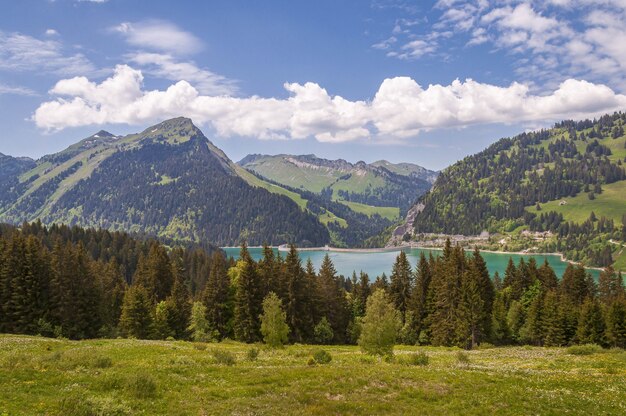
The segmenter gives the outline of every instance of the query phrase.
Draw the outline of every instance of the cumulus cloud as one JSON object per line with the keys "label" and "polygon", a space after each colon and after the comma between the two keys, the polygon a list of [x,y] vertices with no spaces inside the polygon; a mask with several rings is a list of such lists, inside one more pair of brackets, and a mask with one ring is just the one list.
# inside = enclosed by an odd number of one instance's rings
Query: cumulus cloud
{"label": "cumulus cloud", "polygon": [[160,20],[146,20],[134,23],[128,22],[122,23],[112,28],[111,30],[122,35],[128,43],[136,47],[165,52],[178,55],[195,53],[202,49],[202,42],[192,34],[181,29],[172,23]]}
{"label": "cumulus cloud", "polygon": [[82,76],[59,81],[50,92],[55,98],[40,105],[32,117],[38,127],[48,130],[60,130],[65,128],[109,123],[144,124],[182,115],[192,118],[197,123],[212,127],[220,137],[240,136],[264,139],[298,139],[313,137],[322,142],[341,142],[367,138],[378,140],[397,140],[415,136],[425,130],[453,127],[460,128],[472,125],[488,123],[546,122],[552,120],[587,117],[624,108],[626,104],[626,96],[616,93],[607,86],[573,79],[567,80],[549,94],[540,96],[531,94],[527,85],[516,83],[504,87],[481,83],[471,80],[462,81],[456,80],[449,85],[432,85],[424,88],[411,78],[401,77],[385,79],[371,101],[352,101],[330,94],[316,83],[287,83],[283,86],[289,94],[288,98],[236,97],[203,95],[187,81],[180,81],[163,90],[144,90],[142,72],[125,65],[118,65],[113,76],[97,84]]}

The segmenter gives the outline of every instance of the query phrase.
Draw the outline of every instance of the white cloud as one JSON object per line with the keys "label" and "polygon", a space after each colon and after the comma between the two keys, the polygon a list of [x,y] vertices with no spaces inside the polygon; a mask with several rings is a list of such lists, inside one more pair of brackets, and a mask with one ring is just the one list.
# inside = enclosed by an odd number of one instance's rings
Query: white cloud
{"label": "white cloud", "polygon": [[[442,39],[430,43],[428,53],[420,53],[420,48],[412,59],[428,57],[443,58],[447,61],[452,60],[459,43],[457,38],[464,38],[460,43],[470,47],[478,45],[490,45],[494,47],[491,51],[504,53],[510,59],[515,71],[523,81],[545,88],[549,88],[569,78],[583,78],[596,82],[605,83],[626,92],[626,0],[501,0],[497,1],[477,0],[439,0],[431,12],[439,15],[435,20],[417,28],[407,28],[396,34],[397,42],[384,52],[389,56],[410,60],[410,55],[401,47],[417,39],[424,41],[435,38],[438,33],[453,33],[455,37]],[[551,67],[544,67],[538,62],[549,62]]]}
{"label": "white cloud", "polygon": [[454,127],[459,128],[477,124],[494,123],[545,122],[569,118],[588,117],[625,108],[626,96],[615,93],[607,86],[571,79],[566,81],[548,95],[531,95],[528,86],[518,83],[503,87],[467,80],[463,82],[457,80],[448,85],[433,85],[423,88],[409,77],[397,77],[384,80],[372,101],[353,101],[331,95],[316,83],[285,84],[285,88],[290,94],[288,98],[237,97],[202,95],[186,81],[179,81],[165,90],[143,90],[142,72],[125,65],[116,66],[114,75],[98,84],[82,76],[59,81],[49,93],[57,97],[41,104],[34,114],[33,119],[38,127],[47,130],[59,130],[70,127],[110,123],[143,124],[181,115],[189,117],[199,124],[211,126],[219,136],[244,136],[262,139],[298,139],[312,137],[325,142],[339,142],[368,138],[380,141],[401,139],[414,136],[425,130]]}
{"label": "white cloud", "polygon": [[48,29],[45,31],[45,35],[48,36],[58,36],[59,34],[57,30],[53,29]]}
{"label": "white cloud", "polygon": [[94,73],[95,67],[85,56],[79,53],[67,53],[62,43],[53,39],[42,40],[18,33],[5,33],[0,30],[0,69],[18,71],[49,72],[64,76],[78,74],[89,74]]}
{"label": "white cloud", "polygon": [[0,84],[0,95],[7,94],[15,95],[32,96],[37,96],[36,92],[30,89],[25,87],[15,86],[11,86],[1,83]]}
{"label": "white cloud", "polygon": [[174,81],[185,80],[192,84],[198,89],[200,93],[211,95],[232,95],[239,91],[234,81],[205,69],[199,68],[194,62],[178,62],[172,55],[144,52],[128,54],[126,57],[129,61],[142,67],[143,71],[153,76]]}
{"label": "white cloud", "polygon": [[112,28],[113,31],[122,34],[129,44],[137,47],[169,53],[175,55],[184,55],[199,52],[202,48],[202,42],[192,34],[181,29],[172,23],[160,20],[146,20],[137,23],[125,22]]}

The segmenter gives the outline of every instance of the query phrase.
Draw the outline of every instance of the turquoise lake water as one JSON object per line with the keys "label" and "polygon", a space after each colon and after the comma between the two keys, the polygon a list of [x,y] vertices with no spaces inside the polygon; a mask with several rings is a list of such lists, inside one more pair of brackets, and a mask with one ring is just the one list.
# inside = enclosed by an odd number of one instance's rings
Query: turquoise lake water
{"label": "turquoise lake water", "polygon": [[[318,270],[325,255],[329,255],[338,273],[350,278],[353,271],[359,272],[364,271],[373,279],[385,272],[389,277],[394,262],[399,251],[385,252],[336,252],[319,250],[321,251],[299,251],[303,264],[309,257]],[[561,260],[560,256],[554,255],[530,255],[491,253],[482,252],[482,256],[485,260],[492,276],[497,270],[502,278],[503,277],[509,258],[513,258],[516,265],[522,257],[526,261],[534,257],[539,266],[547,259],[557,275],[561,277],[568,263]],[[437,255],[441,250],[417,249],[403,249],[415,269],[420,253]],[[249,248],[250,254],[254,260],[262,259],[262,248]],[[239,258],[239,248],[224,248],[227,255]],[[597,280],[600,271],[593,269],[587,269]],[[281,256],[285,257],[286,253],[281,251]],[[279,251],[274,248],[275,253]]]}

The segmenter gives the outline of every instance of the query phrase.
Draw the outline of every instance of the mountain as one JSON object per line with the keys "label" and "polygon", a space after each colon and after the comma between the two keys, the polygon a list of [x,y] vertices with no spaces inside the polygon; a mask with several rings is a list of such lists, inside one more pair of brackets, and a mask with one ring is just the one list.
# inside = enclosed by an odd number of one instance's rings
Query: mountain
{"label": "mountain", "polygon": [[174,240],[208,241],[223,245],[239,244],[244,237],[251,244],[295,242],[303,246],[318,246],[330,242],[328,230],[308,211],[280,192],[269,192],[247,173],[236,165],[219,149],[215,147],[188,118],[176,118],[153,126],[140,133],[122,137],[101,131],[56,154],[45,156],[37,161],[0,157],[0,196],[0,221],[16,223],[38,219],[45,223],[59,222],[149,234]]}
{"label": "mountain", "polygon": [[419,240],[421,233],[436,233],[474,235],[486,231],[507,236],[501,241],[490,240],[493,249],[529,248],[537,251],[562,252],[571,260],[585,262],[590,265],[605,266],[614,262],[626,271],[626,257],[622,245],[626,240],[626,137],[624,133],[626,114],[620,112],[594,120],[566,121],[556,124],[553,128],[502,139],[481,152],[466,158],[444,170],[437,178],[431,191],[421,197],[412,211],[412,227],[405,228]]}
{"label": "mountain", "polygon": [[[396,165],[386,161],[380,161],[370,164],[360,161],[353,164],[342,159],[334,160],[319,158],[314,155],[287,155],[283,154],[274,156],[256,154],[247,156],[237,164],[281,185],[322,195],[358,211],[363,207],[354,208],[356,203],[368,206],[371,212],[376,212],[391,219],[405,212],[415,202],[416,198],[428,190],[437,173],[416,165],[405,163]],[[396,214],[390,216],[390,212]]]}

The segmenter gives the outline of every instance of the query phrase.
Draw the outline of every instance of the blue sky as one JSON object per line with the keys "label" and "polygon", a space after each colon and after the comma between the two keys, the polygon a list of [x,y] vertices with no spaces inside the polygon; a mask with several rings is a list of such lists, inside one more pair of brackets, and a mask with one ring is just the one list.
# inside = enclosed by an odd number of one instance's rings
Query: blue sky
{"label": "blue sky", "polygon": [[25,0],[3,2],[0,26],[0,153],[37,157],[59,150],[103,128],[118,135],[138,131],[163,119],[180,115],[191,117],[207,135],[235,161],[249,153],[314,153],[322,157],[372,161],[384,158],[395,162],[408,161],[438,170],[502,137],[546,126],[560,119],[589,117],[626,108],[626,24],[626,0],[471,1],[440,0],[436,2],[392,0],[324,1],[237,1]]}

